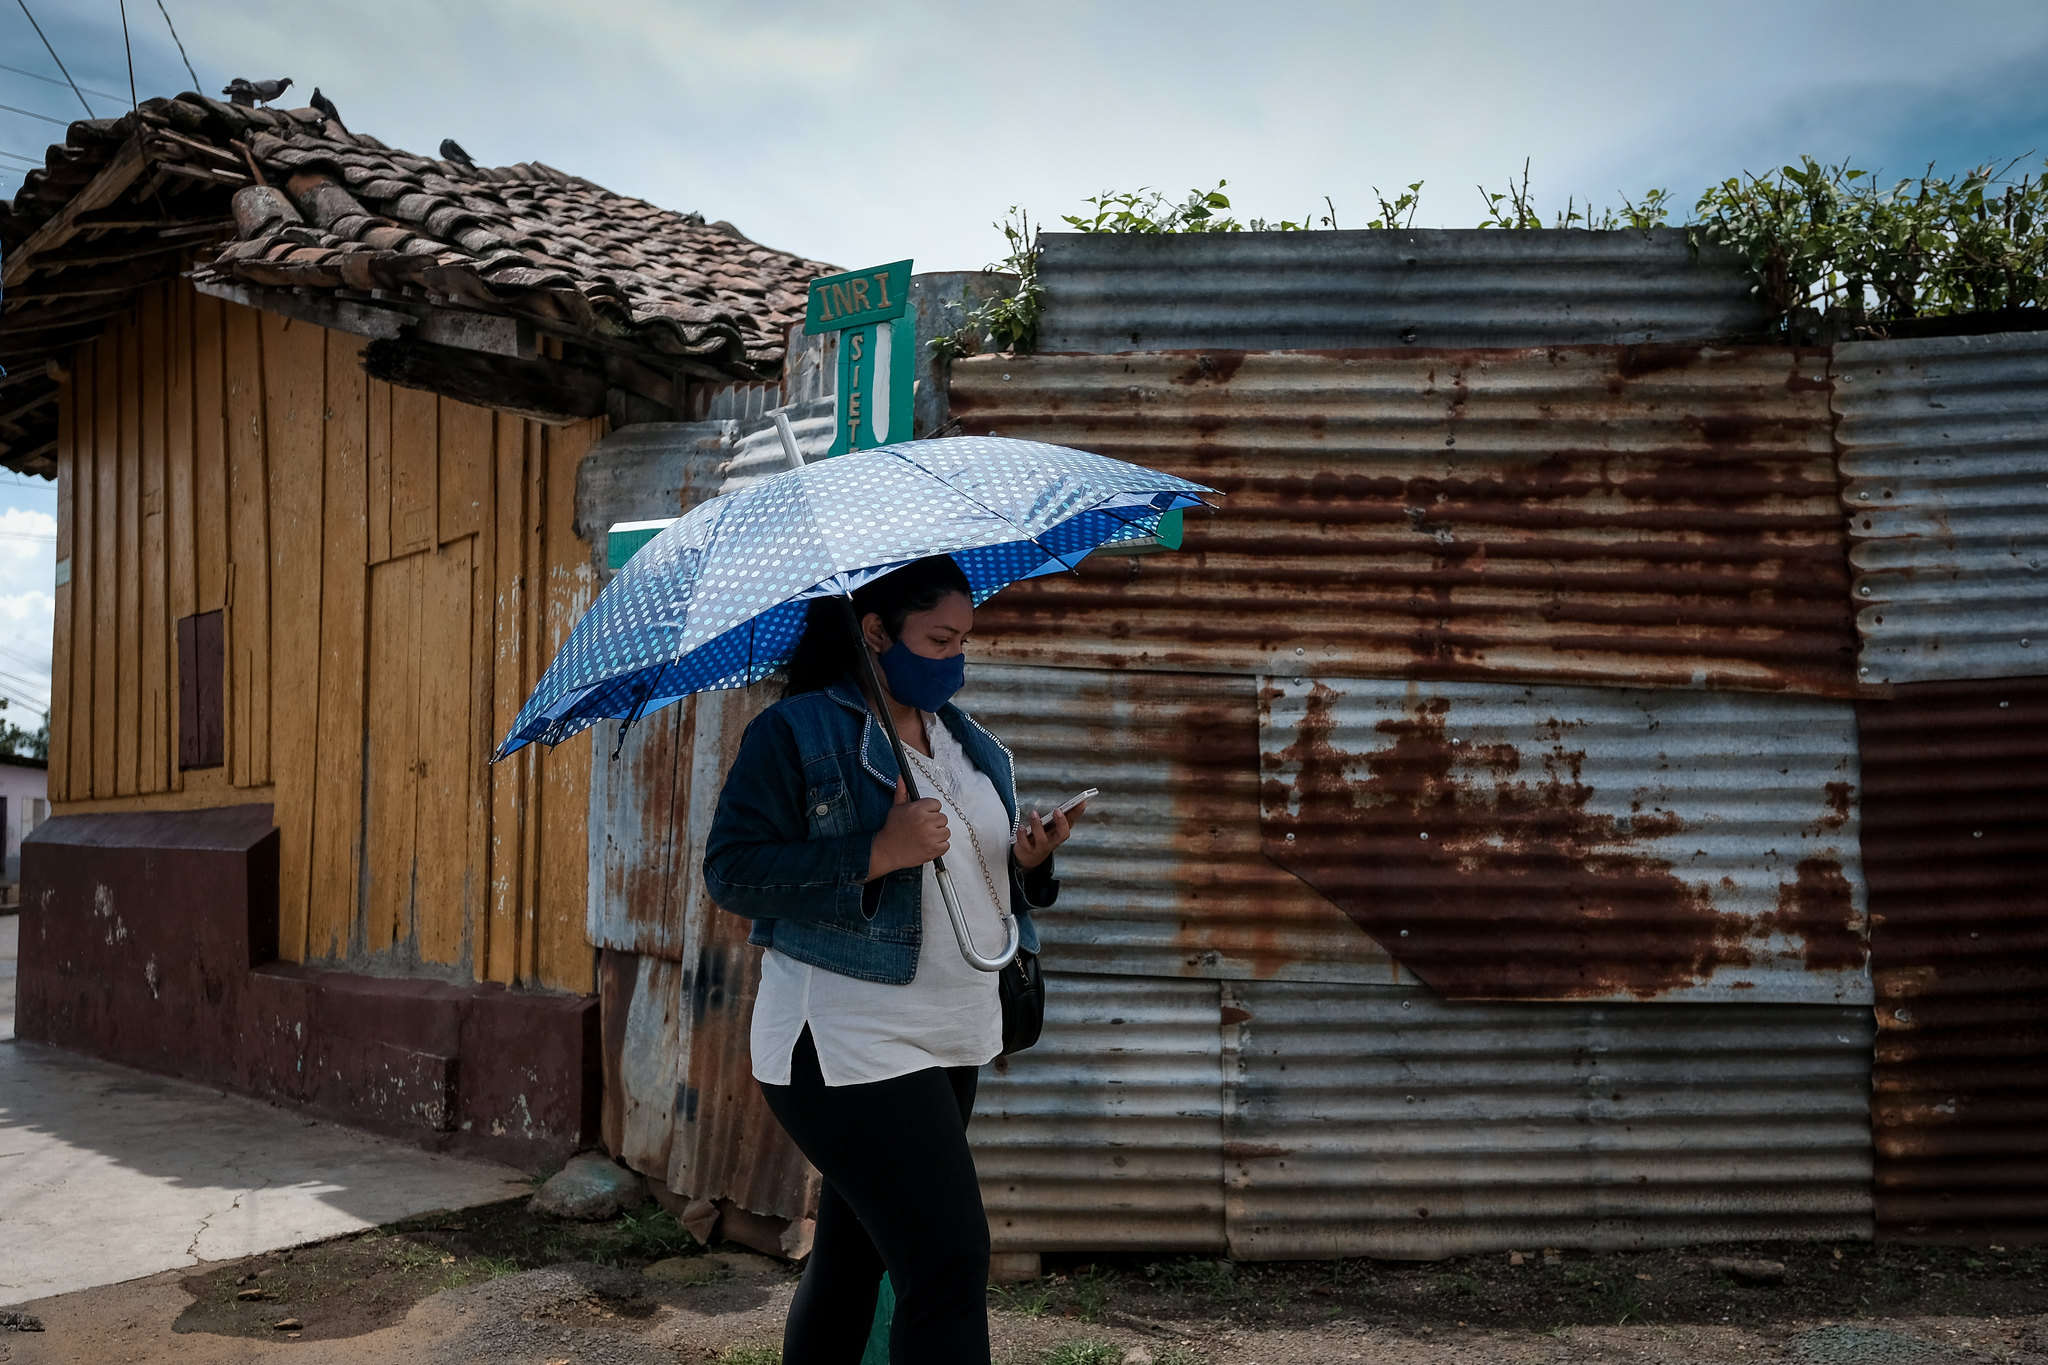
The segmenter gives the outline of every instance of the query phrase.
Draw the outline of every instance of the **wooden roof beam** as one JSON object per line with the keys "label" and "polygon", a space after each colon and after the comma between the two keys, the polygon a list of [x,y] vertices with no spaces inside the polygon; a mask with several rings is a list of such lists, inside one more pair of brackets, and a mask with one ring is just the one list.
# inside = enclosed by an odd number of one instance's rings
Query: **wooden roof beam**
{"label": "wooden roof beam", "polygon": [[55,215],[28,237],[7,259],[0,273],[0,287],[11,289],[33,269],[37,255],[69,240],[79,229],[79,217],[111,205],[124,194],[140,174],[147,160],[139,132],[126,140],[102,170]]}

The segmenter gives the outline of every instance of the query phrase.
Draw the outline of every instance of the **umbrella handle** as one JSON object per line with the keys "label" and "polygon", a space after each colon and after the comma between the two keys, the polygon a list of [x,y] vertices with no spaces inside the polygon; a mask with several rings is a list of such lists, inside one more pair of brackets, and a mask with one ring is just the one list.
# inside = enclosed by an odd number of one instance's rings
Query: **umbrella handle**
{"label": "umbrella handle", "polygon": [[1005,942],[1000,954],[994,957],[983,956],[976,949],[963,911],[958,902],[949,871],[945,868],[942,857],[934,860],[936,876],[960,952],[969,965],[983,972],[1000,972],[1016,957],[1021,944],[1020,930],[1016,918],[1008,913],[1002,916],[1005,933]]}
{"label": "umbrella handle", "polygon": [[[840,597],[855,650],[862,664],[861,681],[871,713],[879,719],[892,748],[909,801],[920,800],[918,787],[884,696],[874,661],[860,630],[859,620],[850,597]],[[1003,914],[1005,945],[997,957],[983,956],[976,948],[942,856],[931,860],[961,955],[972,967],[985,972],[999,972],[1016,957],[1021,944],[1021,932],[1014,915]]]}

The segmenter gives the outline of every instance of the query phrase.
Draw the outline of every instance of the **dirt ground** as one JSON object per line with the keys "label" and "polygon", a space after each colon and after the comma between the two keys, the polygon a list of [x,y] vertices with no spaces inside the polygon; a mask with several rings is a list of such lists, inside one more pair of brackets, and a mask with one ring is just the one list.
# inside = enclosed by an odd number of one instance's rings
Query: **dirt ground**
{"label": "dirt ground", "polygon": [[[1356,1361],[1411,1365],[1539,1365],[1584,1361],[1673,1365],[1782,1360],[1801,1365],[2048,1365],[2048,1249],[1876,1247],[1803,1243],[1605,1254],[1526,1252],[1423,1263],[1357,1261],[1233,1266],[1212,1260],[1132,1258],[1049,1261],[1045,1279],[989,1293],[997,1357],[1009,1365],[1298,1365]],[[772,1365],[795,1271],[731,1248],[702,1249],[656,1205],[600,1225],[555,1222],[513,1202],[404,1222],[295,1249],[43,1300],[0,1315],[0,1362],[357,1362],[633,1365],[674,1362]]]}

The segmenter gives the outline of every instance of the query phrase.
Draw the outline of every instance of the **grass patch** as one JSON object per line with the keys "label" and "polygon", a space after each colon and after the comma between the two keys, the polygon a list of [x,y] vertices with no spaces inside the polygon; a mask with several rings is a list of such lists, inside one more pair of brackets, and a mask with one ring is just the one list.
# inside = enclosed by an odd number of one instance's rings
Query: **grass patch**
{"label": "grass patch", "polygon": [[726,1348],[717,1358],[718,1365],[781,1365],[782,1354],[779,1348],[764,1346],[734,1346]]}
{"label": "grass patch", "polygon": [[1044,1279],[1014,1286],[992,1286],[991,1290],[1000,1308],[1030,1319],[1043,1318],[1054,1305],[1057,1293],[1056,1287]]}
{"label": "grass patch", "polygon": [[1064,1343],[1054,1347],[1041,1357],[1042,1365],[1121,1365],[1125,1354],[1123,1349],[1107,1341],[1085,1340]]}

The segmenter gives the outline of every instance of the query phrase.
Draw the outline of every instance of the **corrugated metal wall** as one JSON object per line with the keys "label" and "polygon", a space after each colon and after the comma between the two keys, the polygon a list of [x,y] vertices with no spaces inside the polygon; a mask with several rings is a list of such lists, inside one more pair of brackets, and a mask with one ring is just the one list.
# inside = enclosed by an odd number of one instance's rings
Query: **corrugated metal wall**
{"label": "corrugated metal wall", "polygon": [[1259,689],[1264,852],[1331,899],[1437,993],[1451,999],[1631,999],[1867,1004],[1865,897],[1857,840],[1855,719],[1851,703],[1803,697],[1385,680],[1264,678]]}
{"label": "corrugated metal wall", "polygon": [[[2002,620],[2038,606],[2016,564],[2034,542],[2043,404],[2022,378],[2040,337],[1844,346],[1836,384],[1825,352],[1701,345],[1757,323],[1746,276],[1654,234],[1428,234],[1047,240],[1045,349],[1113,353],[972,358],[951,367],[952,407],[966,429],[1089,447],[1204,480],[1229,494],[1215,517],[1192,517],[1181,553],[1092,560],[1080,574],[1013,587],[981,611],[966,706],[1013,746],[1027,805],[1099,785],[1090,827],[1061,855],[1062,903],[1041,917],[1052,984],[1045,1041],[986,1070],[973,1135],[997,1248],[1215,1251],[1250,1259],[1340,1255],[1438,1256],[1514,1245],[1630,1246],[1767,1237],[2037,1237],[2048,1211],[2048,1146],[2038,1102],[2048,1061],[2048,921],[2038,884],[2048,783],[2034,762],[2048,697],[2033,683],[1931,689],[1851,703],[1935,656],[1988,658],[1973,628],[1880,641],[1870,611],[1912,598]],[[630,909],[604,932],[678,958],[679,1055],[640,1060],[647,1083],[677,1086],[666,1146],[642,1139],[678,1189],[728,1191],[766,1211],[801,1208],[809,1174],[750,1104],[744,1021],[754,962],[705,902],[722,938],[684,911],[680,939]],[[739,480],[780,468],[765,427],[726,471]],[[715,791],[723,758],[690,763],[690,789]]]}
{"label": "corrugated metal wall", "polygon": [[1855,571],[1853,589],[1861,646],[1858,675],[1867,685],[2048,674],[2048,397],[2048,331],[1838,345],[1834,402]]}
{"label": "corrugated metal wall", "polygon": [[1219,987],[1215,982],[1056,974],[1048,978],[1046,1035],[1037,1047],[984,1068],[970,1133],[996,1250],[1101,1249],[1220,1252],[1224,1245],[1222,1116],[1223,1106]]}
{"label": "corrugated metal wall", "polygon": [[1147,670],[1475,678],[1851,693],[1854,643],[1823,354],[1672,347],[1368,355],[1263,354],[976,357],[953,365],[952,402],[966,432],[1031,438],[1098,451],[1205,482],[1228,495],[1214,515],[1189,514],[1181,554],[1090,559],[1077,576],[1017,584],[985,607],[978,625],[990,656],[1008,661]]}
{"label": "corrugated metal wall", "polygon": [[996,1250],[1124,1250],[1216,1252],[1251,1261],[1362,1255],[1431,1258],[1502,1247],[1665,1245],[1743,1238],[1870,1236],[1868,1084],[1872,1023],[1867,1009],[1733,1004],[1656,1007],[1447,1003],[1423,988],[1292,982],[1209,983],[1058,974],[1049,977],[1047,1039],[1037,1048],[985,1069],[971,1134]]}
{"label": "corrugated metal wall", "polygon": [[1876,1134],[1876,1214],[1881,1234],[1911,1240],[1978,1242],[2048,1240],[2048,677],[1908,686],[1859,707],[1864,780],[1865,862],[1870,885],[1871,953],[1879,1028],[1872,1116]]}
{"label": "corrugated metal wall", "polygon": [[1427,990],[1252,982],[1230,987],[1239,1017],[1224,1128],[1230,1254],[1256,1260],[1362,1255],[1428,1258],[1507,1247],[1672,1245],[1744,1238],[1868,1237],[1870,1228],[1870,1145],[1866,1110],[1871,1026],[1868,1010],[1741,1004],[1671,1006],[1486,1005],[1443,1002]]}
{"label": "corrugated metal wall", "polygon": [[1038,278],[1046,294],[1038,344],[1044,352],[1103,353],[1221,348],[1267,351],[1366,348],[1493,348],[1699,340],[1761,333],[1765,320],[1749,274],[1734,254],[1709,246],[1695,251],[1681,229],[1603,232],[1512,232],[1457,230],[1135,235],[1048,233],[1043,236]]}

